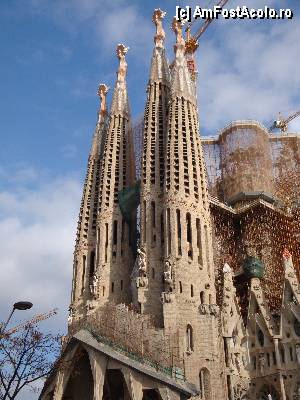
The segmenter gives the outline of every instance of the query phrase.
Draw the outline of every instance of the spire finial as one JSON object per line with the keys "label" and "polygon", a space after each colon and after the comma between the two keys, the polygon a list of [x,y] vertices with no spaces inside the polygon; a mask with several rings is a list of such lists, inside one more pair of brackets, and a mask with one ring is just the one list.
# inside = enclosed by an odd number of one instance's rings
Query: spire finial
{"label": "spire finial", "polygon": [[154,37],[154,42],[157,48],[158,47],[163,48],[164,46],[165,32],[162,25],[162,21],[166,14],[167,13],[163,11],[159,8],[157,9],[155,9],[152,18],[152,20],[156,27],[156,34]]}
{"label": "spire finial", "polygon": [[124,84],[125,80],[127,71],[127,63],[125,57],[125,56],[129,49],[129,47],[127,47],[123,44],[118,44],[117,46],[116,53],[119,60],[119,67],[117,73],[117,78],[118,82],[123,82]]}
{"label": "spire finial", "polygon": [[185,41],[182,34],[182,29],[183,23],[182,21],[178,21],[174,16],[172,24],[172,30],[175,32],[176,36],[176,44],[174,45],[174,49],[176,54],[177,55],[179,51],[180,53],[184,54],[185,48]]}
{"label": "spire finial", "polygon": [[100,117],[103,116],[105,116],[107,112],[107,99],[106,97],[109,90],[109,87],[105,84],[101,83],[98,88],[97,95],[99,96],[100,100],[99,120],[100,122]]}

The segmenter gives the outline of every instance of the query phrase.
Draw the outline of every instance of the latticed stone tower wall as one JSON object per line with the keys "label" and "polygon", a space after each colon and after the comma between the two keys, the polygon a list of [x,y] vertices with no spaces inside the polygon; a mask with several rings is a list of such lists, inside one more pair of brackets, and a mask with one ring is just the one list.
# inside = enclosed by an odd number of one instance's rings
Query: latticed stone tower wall
{"label": "latticed stone tower wall", "polygon": [[84,311],[84,307],[89,296],[89,286],[93,277],[95,266],[96,242],[97,242],[96,233],[97,216],[99,210],[98,206],[100,173],[101,173],[103,151],[106,134],[108,117],[106,107],[106,97],[108,89],[103,83],[99,87],[98,94],[101,99],[101,107],[98,114],[98,119],[88,160],[88,165],[81,204],[78,223],[74,256],[72,290],[71,307],[72,313],[75,313],[75,308],[80,315]]}
{"label": "latticed stone tower wall", "polygon": [[175,46],[175,60],[173,65],[168,117],[168,132],[165,151],[166,156],[163,207],[165,226],[164,272],[163,313],[164,327],[166,331],[174,331],[179,330],[181,351],[185,360],[186,377],[193,383],[198,384],[200,370],[205,367],[203,374],[209,373],[213,382],[212,387],[213,395],[222,397],[225,385],[222,379],[223,363],[221,353],[221,344],[218,326],[214,272],[212,254],[212,242],[210,216],[204,162],[199,135],[198,114],[195,87],[188,70],[185,55],[185,44],[182,34],[181,24],[174,20],[173,26],[177,39]]}
{"label": "latticed stone tower wall", "polygon": [[126,84],[126,77],[127,65],[125,57],[127,50],[123,45],[118,45],[117,52],[120,63],[113,95],[110,117],[103,155],[103,166],[101,171],[99,205],[99,211],[97,227],[98,231],[98,247],[96,256],[97,268],[97,281],[94,296],[97,306],[109,301],[117,303],[129,303],[131,299],[130,290],[130,274],[133,263],[133,252],[130,239],[135,226],[135,220],[127,221],[123,218],[119,205],[118,196],[119,192],[126,187],[133,185],[135,181],[135,163],[130,114]]}
{"label": "latticed stone tower wall", "polygon": [[143,145],[141,176],[141,232],[140,247],[145,252],[149,279],[147,287],[138,291],[138,296],[137,300],[143,312],[162,316],[162,305],[160,299],[163,288],[162,276],[163,272],[163,265],[162,261],[164,248],[164,219],[162,211],[165,158],[164,146],[167,130],[167,114],[169,95],[170,75],[169,68],[165,53],[164,44],[164,40],[165,34],[162,27],[162,20],[165,14],[160,10],[155,10],[153,17],[153,21],[156,25],[155,45],[151,62],[150,76],[147,91],[147,97],[145,109]]}

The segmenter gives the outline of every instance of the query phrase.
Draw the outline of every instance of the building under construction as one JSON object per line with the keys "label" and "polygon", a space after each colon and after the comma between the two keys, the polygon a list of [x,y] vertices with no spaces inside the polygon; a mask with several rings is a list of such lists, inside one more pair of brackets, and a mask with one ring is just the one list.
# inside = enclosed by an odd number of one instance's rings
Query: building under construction
{"label": "building under construction", "polygon": [[257,121],[236,121],[227,126],[215,137],[200,137],[195,77],[183,35],[181,23],[174,19],[172,27],[176,36],[174,62],[170,65],[165,55],[163,21],[165,13],[158,9],[153,13],[153,21],[156,26],[144,118],[133,134],[126,83],[127,65],[125,56],[128,49],[123,45],[117,46],[118,70],[110,111],[106,105],[107,85],[101,84],[99,88],[101,106],[91,149],[79,217],[74,257],[72,293],[67,337],[57,367],[48,378],[40,396],[41,400],[130,400],[176,400],[189,398],[207,400],[289,400],[300,399],[300,289],[299,284],[300,250],[300,135],[288,133],[273,134]]}

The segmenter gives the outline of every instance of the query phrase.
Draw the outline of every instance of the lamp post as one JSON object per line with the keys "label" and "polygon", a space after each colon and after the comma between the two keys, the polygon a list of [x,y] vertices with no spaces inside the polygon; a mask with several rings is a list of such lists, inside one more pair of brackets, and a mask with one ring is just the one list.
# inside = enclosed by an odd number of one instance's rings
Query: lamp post
{"label": "lamp post", "polygon": [[22,301],[14,303],[13,308],[5,324],[0,329],[0,334],[4,333],[5,330],[15,310],[25,310],[29,309],[34,305],[30,302],[26,301]]}

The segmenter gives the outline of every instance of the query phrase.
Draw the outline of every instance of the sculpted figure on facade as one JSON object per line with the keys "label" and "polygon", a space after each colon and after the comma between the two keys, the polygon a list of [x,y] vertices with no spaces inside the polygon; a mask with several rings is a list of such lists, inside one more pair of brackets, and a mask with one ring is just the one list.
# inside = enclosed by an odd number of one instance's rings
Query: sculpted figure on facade
{"label": "sculpted figure on facade", "polygon": [[164,281],[167,285],[168,286],[168,290],[172,291],[173,280],[172,277],[172,266],[169,260],[168,259],[165,263],[164,270]]}
{"label": "sculpted figure on facade", "polygon": [[95,298],[97,297],[98,283],[99,279],[97,274],[95,273],[92,278],[92,281],[90,285],[90,291],[93,297]]}
{"label": "sculpted figure on facade", "polygon": [[133,270],[131,275],[131,279],[134,283],[135,288],[145,288],[148,286],[147,267],[147,260],[145,251],[142,247],[137,250],[137,255]]}
{"label": "sculpted figure on facade", "polygon": [[266,357],[264,353],[260,353],[259,356],[259,360],[258,358],[259,364],[259,369],[262,376],[265,372],[266,362]]}
{"label": "sculpted figure on facade", "polygon": [[140,273],[146,273],[147,271],[147,267],[146,254],[144,249],[142,248],[141,248],[137,250],[137,257],[136,261],[137,265],[137,268]]}

